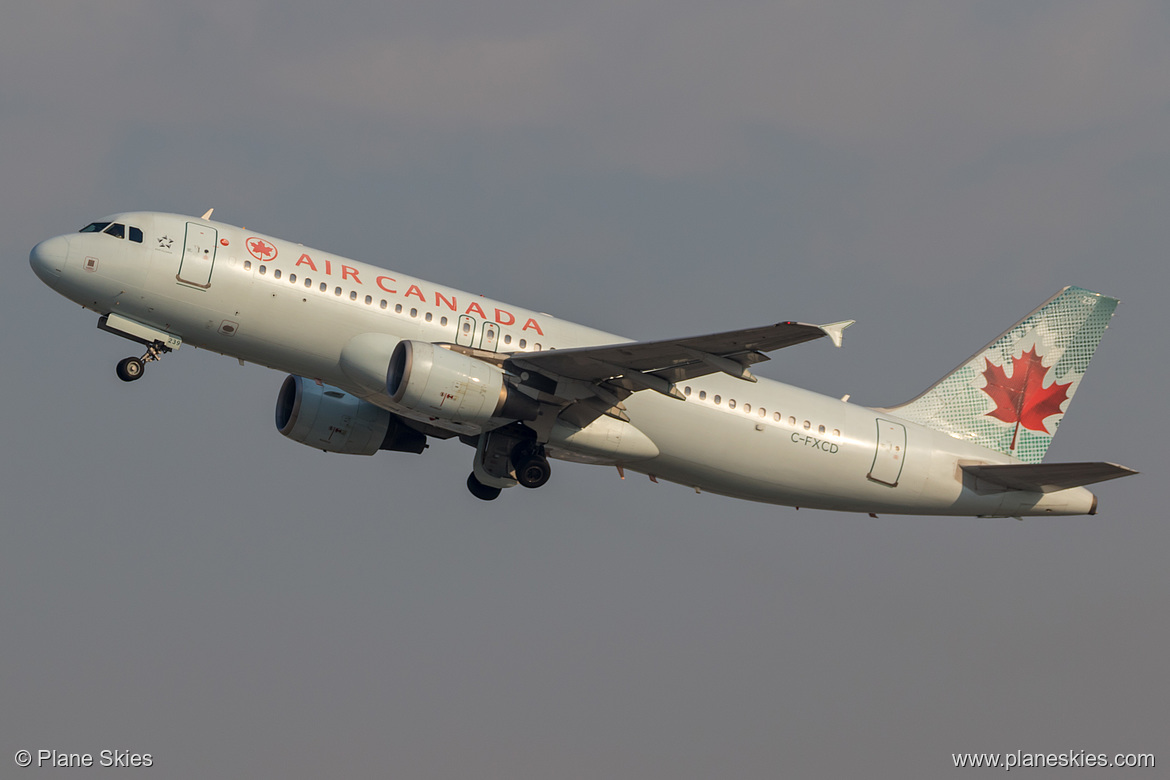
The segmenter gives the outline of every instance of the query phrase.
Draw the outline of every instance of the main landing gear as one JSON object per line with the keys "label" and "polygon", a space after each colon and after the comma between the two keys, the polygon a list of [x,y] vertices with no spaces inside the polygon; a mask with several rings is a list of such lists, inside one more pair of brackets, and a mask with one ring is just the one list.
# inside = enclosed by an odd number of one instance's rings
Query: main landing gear
{"label": "main landing gear", "polygon": [[148,345],[147,351],[141,358],[131,356],[119,361],[116,367],[116,372],[119,379],[126,382],[131,382],[141,378],[145,371],[145,363],[159,360],[161,355],[172,350],[158,340]]}
{"label": "main landing gear", "polygon": [[511,457],[515,472],[517,483],[527,488],[538,488],[547,483],[551,475],[551,467],[547,458],[544,453],[544,448],[536,443],[525,442],[517,446],[513,451]]}
{"label": "main landing gear", "polygon": [[485,501],[495,500],[502,493],[502,488],[485,485],[478,481],[474,472],[468,475],[467,486],[469,490],[475,497]]}
{"label": "main landing gear", "polygon": [[468,489],[477,498],[487,501],[497,499],[503,488],[518,484],[531,489],[539,488],[548,482],[551,475],[551,468],[543,445],[533,439],[518,426],[497,430],[481,435],[477,444],[475,467],[467,482]]}

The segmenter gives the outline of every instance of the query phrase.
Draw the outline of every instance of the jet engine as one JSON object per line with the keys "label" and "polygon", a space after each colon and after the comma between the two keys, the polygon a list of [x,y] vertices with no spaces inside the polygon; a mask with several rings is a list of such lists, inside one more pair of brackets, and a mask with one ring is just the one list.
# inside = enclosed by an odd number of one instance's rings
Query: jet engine
{"label": "jet engine", "polygon": [[505,381],[505,374],[499,367],[427,342],[401,341],[395,348],[390,360],[386,386],[392,401],[430,416],[461,423],[483,424],[490,420],[535,420],[539,414],[539,403]]}
{"label": "jet engine", "polygon": [[372,455],[381,450],[388,450],[421,453],[426,446],[426,435],[408,426],[402,420],[390,412],[329,385],[321,385],[291,374],[284,381],[277,400],[275,415],[276,426],[283,435],[297,442],[326,451],[349,454]]}

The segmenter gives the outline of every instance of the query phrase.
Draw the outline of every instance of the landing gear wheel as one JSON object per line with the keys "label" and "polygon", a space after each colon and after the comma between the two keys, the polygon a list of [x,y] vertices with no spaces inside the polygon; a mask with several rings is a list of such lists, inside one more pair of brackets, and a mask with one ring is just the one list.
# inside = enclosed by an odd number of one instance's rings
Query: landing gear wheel
{"label": "landing gear wheel", "polygon": [[475,497],[485,501],[495,500],[502,492],[502,488],[488,486],[479,482],[474,473],[471,473],[467,480],[467,486],[469,490]]}
{"label": "landing gear wheel", "polygon": [[516,478],[518,483],[527,488],[538,488],[547,483],[551,475],[551,467],[547,459],[543,455],[535,454],[522,459],[515,467]]}
{"label": "landing gear wheel", "polygon": [[123,381],[128,382],[134,381],[138,379],[143,375],[145,368],[145,364],[142,359],[135,357],[129,357],[122,360],[117,364],[116,369],[117,376]]}

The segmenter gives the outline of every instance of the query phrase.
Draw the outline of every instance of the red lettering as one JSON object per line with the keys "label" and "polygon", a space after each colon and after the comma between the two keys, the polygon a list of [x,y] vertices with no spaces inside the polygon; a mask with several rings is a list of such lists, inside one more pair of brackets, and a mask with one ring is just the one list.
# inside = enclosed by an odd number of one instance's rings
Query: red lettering
{"label": "red lettering", "polygon": [[353,279],[357,284],[362,284],[358,276],[358,271],[350,266],[342,265],[342,281],[345,281],[351,275]]}
{"label": "red lettering", "polygon": [[477,302],[472,302],[467,309],[465,313],[470,315],[473,311],[477,313],[480,318],[486,319],[486,314]]}
{"label": "red lettering", "polygon": [[[495,322],[502,325],[511,325],[515,323],[515,317],[509,312],[497,308],[494,310],[495,316]],[[504,320],[503,317],[507,317],[507,320]]]}
{"label": "red lettering", "polygon": [[328,259],[325,260],[325,265],[326,273],[327,275],[331,275],[331,261]]}
{"label": "red lettering", "polygon": [[526,323],[521,330],[528,330],[531,326],[538,334],[544,336],[543,332],[537,322],[533,319],[529,318]]}
{"label": "red lettering", "polygon": [[304,265],[308,265],[315,273],[318,269],[310,257],[306,254],[302,254],[298,260],[296,264],[297,266]]}
{"label": "red lettering", "polygon": [[412,284],[406,293],[404,297],[408,297],[413,296],[417,297],[420,301],[426,302],[424,297],[419,287]]}
{"label": "red lettering", "polygon": [[393,294],[397,292],[395,289],[390,289],[383,284],[384,281],[393,282],[397,281],[393,278],[384,276],[379,276],[376,280],[377,286],[384,291]]}
{"label": "red lettering", "polygon": [[441,303],[446,304],[452,311],[456,311],[456,301],[454,296],[449,300],[441,293],[436,291],[435,296],[435,306],[439,307]]}

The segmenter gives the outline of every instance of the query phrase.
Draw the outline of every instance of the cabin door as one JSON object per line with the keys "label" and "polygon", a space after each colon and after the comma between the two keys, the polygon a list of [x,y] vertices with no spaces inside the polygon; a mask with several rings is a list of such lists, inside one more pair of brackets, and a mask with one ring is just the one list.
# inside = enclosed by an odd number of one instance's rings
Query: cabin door
{"label": "cabin door", "polygon": [[217,231],[213,228],[195,223],[187,222],[183,255],[177,278],[180,283],[190,286],[206,289],[210,287],[210,280],[215,257],[217,241]]}
{"label": "cabin door", "polygon": [[877,441],[875,457],[868,477],[873,480],[893,487],[897,486],[904,463],[906,446],[906,429],[902,424],[882,419],[877,419]]}

